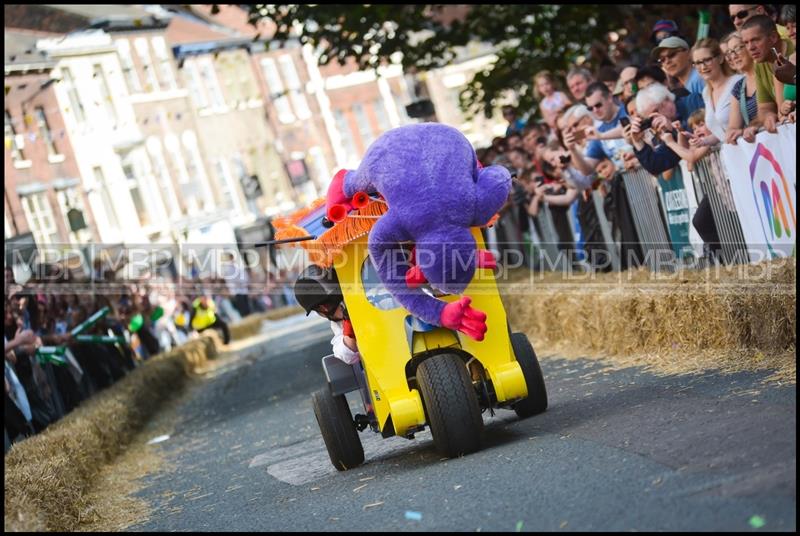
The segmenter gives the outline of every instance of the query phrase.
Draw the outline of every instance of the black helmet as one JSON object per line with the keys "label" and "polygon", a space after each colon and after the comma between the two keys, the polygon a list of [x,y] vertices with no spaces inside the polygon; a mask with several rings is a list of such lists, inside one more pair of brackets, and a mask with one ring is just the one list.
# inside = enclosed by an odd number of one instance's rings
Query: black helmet
{"label": "black helmet", "polygon": [[326,270],[316,265],[311,265],[303,271],[294,284],[294,294],[298,302],[306,311],[307,317],[313,309],[321,304],[326,303],[337,304],[343,301],[343,297],[336,273],[333,269]]}

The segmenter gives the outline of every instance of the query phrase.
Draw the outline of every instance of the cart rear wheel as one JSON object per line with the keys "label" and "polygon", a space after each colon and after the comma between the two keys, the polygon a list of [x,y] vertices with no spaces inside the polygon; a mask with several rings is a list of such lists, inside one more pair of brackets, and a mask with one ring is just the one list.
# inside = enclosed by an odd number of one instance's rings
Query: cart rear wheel
{"label": "cart rear wheel", "polygon": [[340,471],[351,469],[363,463],[364,455],[363,448],[344,393],[333,397],[329,388],[325,387],[313,393],[312,398],[313,409],[332,463]]}
{"label": "cart rear wheel", "polygon": [[474,452],[480,449],[483,429],[483,422],[477,396],[466,368],[461,358],[452,354],[440,354],[427,359],[419,365],[416,376],[437,450],[444,456],[453,457]]}
{"label": "cart rear wheel", "polygon": [[548,405],[546,389],[542,372],[533,348],[525,334],[521,333],[513,333],[511,337],[512,347],[516,358],[519,363],[526,381],[529,396],[511,406],[520,418],[524,418],[539,414],[545,411]]}

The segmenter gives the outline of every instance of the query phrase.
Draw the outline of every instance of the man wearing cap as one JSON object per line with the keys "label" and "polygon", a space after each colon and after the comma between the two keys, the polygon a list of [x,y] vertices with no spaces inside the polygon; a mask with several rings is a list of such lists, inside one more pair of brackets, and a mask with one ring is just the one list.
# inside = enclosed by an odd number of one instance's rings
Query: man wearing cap
{"label": "man wearing cap", "polygon": [[651,56],[669,77],[670,85],[673,89],[677,86],[682,87],[692,93],[702,94],[705,84],[703,80],[691,65],[690,48],[687,42],[679,37],[672,36],[661,41],[658,46],[652,51]]}
{"label": "man wearing cap", "polygon": [[658,20],[652,29],[651,37],[654,43],[657,44],[668,37],[679,36],[679,32],[677,24],[671,20]]}

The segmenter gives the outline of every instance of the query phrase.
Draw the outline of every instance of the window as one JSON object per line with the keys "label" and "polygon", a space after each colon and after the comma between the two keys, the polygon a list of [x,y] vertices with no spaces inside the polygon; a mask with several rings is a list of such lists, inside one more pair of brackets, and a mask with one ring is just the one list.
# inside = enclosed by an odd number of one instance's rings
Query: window
{"label": "window", "polygon": [[372,107],[376,117],[381,133],[385,132],[391,129],[391,124],[389,120],[386,112],[386,108],[382,99],[377,99],[372,102]]}
{"label": "window", "polygon": [[259,92],[250,61],[249,56],[245,61],[236,65],[240,65],[239,70],[239,79],[243,96],[246,100],[259,98]]}
{"label": "window", "polygon": [[407,124],[411,121],[407,114],[405,106],[402,101],[401,97],[393,93],[393,96],[400,120],[400,124],[403,125]]}
{"label": "window", "polygon": [[111,121],[113,125],[116,125],[118,119],[112,96],[108,84],[104,70],[100,64],[95,64],[93,68],[93,78],[97,86],[107,118]]}
{"label": "window", "polygon": [[16,234],[16,230],[9,224],[9,221],[5,212],[4,210],[4,236],[6,239],[10,238]]}
{"label": "window", "polygon": [[135,172],[134,167],[131,163],[125,163],[123,166],[123,170],[126,177],[128,188],[141,226],[146,227],[152,223],[150,216],[141,194],[139,181]]}
{"label": "window", "polygon": [[11,148],[10,146],[13,161],[16,162],[25,160],[25,157],[23,149],[24,145],[21,139],[18,137],[14,127],[12,117],[7,109],[5,112],[5,139],[10,140]]}
{"label": "window", "polygon": [[299,119],[306,119],[312,116],[308,105],[301,82],[299,78],[292,58],[288,55],[282,55],[279,60],[284,79],[288,88],[293,107]]}
{"label": "window", "polygon": [[179,143],[177,139],[174,135],[169,135],[164,142],[166,146],[173,164],[173,169],[177,170],[179,186],[182,198],[187,208],[188,214],[194,214],[201,209],[202,195],[201,184],[191,180],[183,154]]}
{"label": "window", "polygon": [[357,123],[359,131],[365,151],[371,144],[374,141],[375,137],[363,107],[360,103],[353,104],[353,110]]}
{"label": "window", "polygon": [[198,198],[202,197],[203,201],[201,204],[204,209],[212,209],[214,205],[213,200],[208,184],[208,179],[205,172],[205,167],[198,148],[196,134],[191,130],[186,130],[181,136],[182,140],[187,156],[186,160],[187,164],[187,170],[191,182],[196,186]]}
{"label": "window", "polygon": [[24,213],[30,229],[37,244],[54,244],[59,242],[59,237],[55,221],[51,207],[44,192],[22,196],[21,199]]}
{"label": "window", "polygon": [[240,184],[241,184],[246,180],[249,175],[241,155],[235,154],[232,158],[234,173]]}
{"label": "window", "polygon": [[178,201],[176,195],[163,153],[162,145],[159,139],[155,137],[151,137],[147,142],[147,148],[154,164],[156,180],[160,190],[162,198],[168,211],[170,219],[179,217],[181,213]]}
{"label": "window", "polygon": [[178,88],[164,38],[162,36],[152,37],[151,41],[159,66],[160,75],[163,88],[164,87],[173,90]]}
{"label": "window", "polygon": [[326,184],[332,177],[329,170],[323,149],[317,145],[309,149],[309,153],[316,173],[317,181],[321,184]]}
{"label": "window", "polygon": [[59,154],[55,146],[51,131],[48,124],[43,107],[36,107],[35,112],[35,116],[37,121],[37,125],[40,135],[44,140],[48,150],[48,155],[55,155]]}
{"label": "window", "polygon": [[195,183],[199,185],[201,183],[200,170],[195,154],[190,154],[186,161],[186,168],[189,179],[190,182]]}
{"label": "window", "polygon": [[71,72],[68,68],[64,67],[62,69],[62,79],[65,85],[65,89],[67,93],[75,120],[79,123],[83,123],[85,120],[85,111],[79,97],[73,76]]}
{"label": "window", "polygon": [[146,81],[144,89],[148,92],[160,90],[157,77],[154,69],[149,51],[148,42],[145,38],[137,38],[134,42],[135,49],[143,66]]}
{"label": "window", "polygon": [[221,73],[221,78],[224,82],[227,91],[226,94],[233,106],[237,106],[246,101],[246,98],[242,92],[242,87],[239,82],[239,78],[240,74],[237,65],[236,57],[231,55],[220,55],[217,66]]}
{"label": "window", "polygon": [[103,207],[109,227],[117,231],[121,230],[121,229],[112,198],[101,167],[94,167],[93,169]]}
{"label": "window", "polygon": [[241,212],[242,208],[232,180],[227,170],[223,159],[219,159],[215,160],[214,165],[216,176],[217,174],[219,188],[222,195],[222,200],[224,208]]}
{"label": "window", "polygon": [[172,169],[177,171],[178,183],[181,184],[185,184],[189,182],[189,178],[178,140],[174,135],[168,135],[165,140],[165,144],[171,160],[172,162]]}
{"label": "window", "polygon": [[347,161],[357,160],[357,153],[355,144],[353,140],[352,133],[345,115],[341,110],[335,110],[334,115],[338,131],[341,137],[343,147],[345,151],[345,157]]}
{"label": "window", "polygon": [[198,109],[202,109],[208,107],[209,103],[207,97],[203,88],[197,66],[194,59],[186,59],[184,66],[185,79],[192,99]]}
{"label": "window", "polygon": [[288,100],[285,94],[285,90],[276,66],[275,61],[271,58],[263,58],[261,61],[262,68],[269,90],[270,95],[273,102],[278,113],[278,118],[281,123],[291,123],[295,121],[295,118]]}
{"label": "window", "polygon": [[119,39],[116,43],[121,62],[122,70],[125,78],[129,93],[138,93],[142,90],[140,81],[137,73],[134,64],[131,54],[129,41],[126,39]]}
{"label": "window", "polygon": [[80,239],[82,234],[90,235],[89,229],[83,229],[76,232],[71,230],[68,214],[71,209],[76,209],[82,212],[85,220],[87,216],[83,201],[78,188],[72,187],[56,192],[57,197],[66,228],[69,234],[71,243],[82,243],[86,241]]}
{"label": "window", "polygon": [[204,58],[199,65],[200,73],[203,83],[210,97],[212,106],[216,108],[223,108],[225,105],[225,101],[221,90],[212,64],[210,58]]}

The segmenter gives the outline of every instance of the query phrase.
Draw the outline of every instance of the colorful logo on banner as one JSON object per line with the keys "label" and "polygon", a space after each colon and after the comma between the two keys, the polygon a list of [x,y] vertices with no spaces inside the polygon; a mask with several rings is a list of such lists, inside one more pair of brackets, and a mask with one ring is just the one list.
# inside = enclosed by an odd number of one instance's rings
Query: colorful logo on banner
{"label": "colorful logo on banner", "polygon": [[[770,253],[774,255],[773,244],[781,239],[785,240],[793,237],[796,231],[796,218],[794,205],[795,195],[794,185],[787,180],[780,165],[770,150],[766,148],[763,144],[759,143],[749,166],[754,200],[759,213],[759,218]],[[767,165],[758,166],[763,163]]]}

